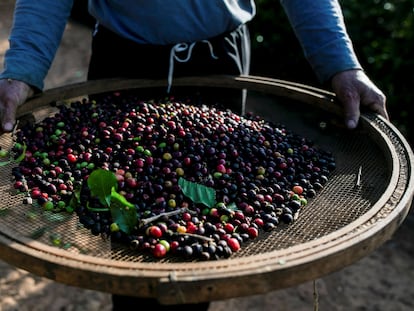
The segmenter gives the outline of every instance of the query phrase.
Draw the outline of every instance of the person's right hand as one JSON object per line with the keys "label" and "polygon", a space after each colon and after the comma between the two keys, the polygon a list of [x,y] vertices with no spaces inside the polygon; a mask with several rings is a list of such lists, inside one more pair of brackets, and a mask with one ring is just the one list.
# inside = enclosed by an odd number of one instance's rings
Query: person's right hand
{"label": "person's right hand", "polygon": [[350,129],[353,129],[357,127],[360,115],[360,108],[365,106],[370,110],[377,113],[387,119],[389,119],[388,113],[386,107],[386,97],[383,93],[368,77],[364,72],[364,71],[356,69],[357,70],[349,70],[340,72],[333,76],[332,81],[331,80],[333,90],[336,94],[338,99],[342,104],[344,108],[344,117],[346,126]]}
{"label": "person's right hand", "polygon": [[23,82],[16,80],[4,79],[0,79],[0,135],[5,132],[9,132],[13,130],[14,125],[16,121],[16,113],[17,107],[25,102],[27,98],[33,95],[33,89],[27,84]]}

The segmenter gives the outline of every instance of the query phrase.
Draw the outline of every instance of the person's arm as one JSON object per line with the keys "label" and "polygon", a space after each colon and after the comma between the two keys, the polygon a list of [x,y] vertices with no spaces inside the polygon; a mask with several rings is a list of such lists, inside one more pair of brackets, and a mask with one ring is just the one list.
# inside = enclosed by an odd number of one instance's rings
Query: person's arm
{"label": "person's arm", "polygon": [[44,86],[43,82],[49,70],[61,40],[73,4],[73,0],[41,0],[37,1],[27,0],[17,0],[15,5],[14,18],[12,28],[9,39],[10,44],[10,48],[6,51],[3,71],[0,74],[0,133],[11,131],[15,123],[16,111],[17,107],[26,101],[26,99],[36,91],[42,91]]}
{"label": "person's arm", "polygon": [[358,60],[345,26],[341,8],[337,0],[280,0],[295,33],[303,49],[305,56],[311,65],[320,82],[330,84],[338,99],[343,104],[345,124],[350,130],[357,126],[360,114],[360,106],[365,106],[388,119],[386,108],[386,97],[378,87],[367,77]]}
{"label": "person's arm", "polygon": [[336,0],[280,0],[295,33],[303,49],[305,57],[309,62],[318,78],[323,83],[327,82],[335,73],[346,70],[353,69],[362,69],[353,49],[352,43],[347,33],[342,14],[341,8]]}
{"label": "person's arm", "polygon": [[10,47],[5,54],[4,69],[0,75],[0,79],[7,78],[24,82],[29,85],[38,90],[43,90],[43,82],[49,70],[59,45],[73,4],[73,0],[41,0],[37,1],[27,0],[17,0],[15,5],[14,18],[11,32],[9,37]]}

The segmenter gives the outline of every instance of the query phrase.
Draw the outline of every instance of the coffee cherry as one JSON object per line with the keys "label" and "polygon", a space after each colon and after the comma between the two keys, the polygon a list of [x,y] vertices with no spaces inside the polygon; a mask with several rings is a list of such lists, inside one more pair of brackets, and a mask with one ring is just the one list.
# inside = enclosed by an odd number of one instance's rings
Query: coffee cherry
{"label": "coffee cherry", "polygon": [[164,258],[167,253],[167,249],[163,243],[158,243],[153,247],[152,252],[152,253],[155,258]]}
{"label": "coffee cherry", "polygon": [[147,230],[147,234],[152,237],[157,238],[158,238],[162,237],[162,233],[163,235],[161,228],[158,226],[152,225],[154,226],[150,226]]}
{"label": "coffee cherry", "polygon": [[259,230],[257,228],[253,227],[249,227],[247,230],[248,236],[252,239],[254,239],[258,237],[259,235]]}
{"label": "coffee cherry", "polygon": [[228,245],[232,252],[235,252],[239,250],[240,248],[240,243],[238,239],[234,238],[230,238],[227,242]]}

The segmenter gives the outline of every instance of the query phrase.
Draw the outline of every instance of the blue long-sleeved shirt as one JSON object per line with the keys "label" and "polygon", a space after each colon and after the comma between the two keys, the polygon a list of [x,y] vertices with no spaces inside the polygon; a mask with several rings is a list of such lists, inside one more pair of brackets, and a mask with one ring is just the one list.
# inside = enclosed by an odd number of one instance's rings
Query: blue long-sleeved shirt
{"label": "blue long-sleeved shirt", "polygon": [[[255,0],[145,0],[89,0],[89,12],[103,25],[122,36],[142,44],[158,44],[162,45],[196,41],[211,38],[224,32],[233,30],[241,24],[249,22],[256,14]],[[10,46],[5,56],[5,67],[1,74],[0,78],[10,78],[23,81],[40,90],[43,89],[43,81],[50,67],[58,47],[73,4],[73,0],[16,0],[13,27],[9,38]],[[341,10],[336,0],[280,0],[283,7],[302,46],[306,57],[320,80],[325,82],[334,74],[341,71],[361,67],[356,57],[344,24]]]}

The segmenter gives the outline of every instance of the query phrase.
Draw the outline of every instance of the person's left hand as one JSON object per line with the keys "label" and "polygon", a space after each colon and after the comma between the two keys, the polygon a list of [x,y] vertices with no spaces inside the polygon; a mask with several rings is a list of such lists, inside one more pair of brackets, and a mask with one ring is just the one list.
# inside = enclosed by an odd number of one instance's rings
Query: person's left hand
{"label": "person's left hand", "polygon": [[34,93],[33,89],[27,84],[24,82],[16,80],[4,79],[0,79],[0,135],[6,132],[12,131],[16,121],[16,115],[17,107],[22,104],[26,101],[28,97],[32,96]]}
{"label": "person's left hand", "polygon": [[344,121],[347,128],[352,129],[357,127],[360,115],[360,109],[363,105],[372,111],[377,113],[387,119],[389,119],[386,107],[386,97],[383,93],[368,77],[362,70],[349,70],[340,72],[333,76],[331,82],[332,88],[338,99],[343,106],[344,110]]}

